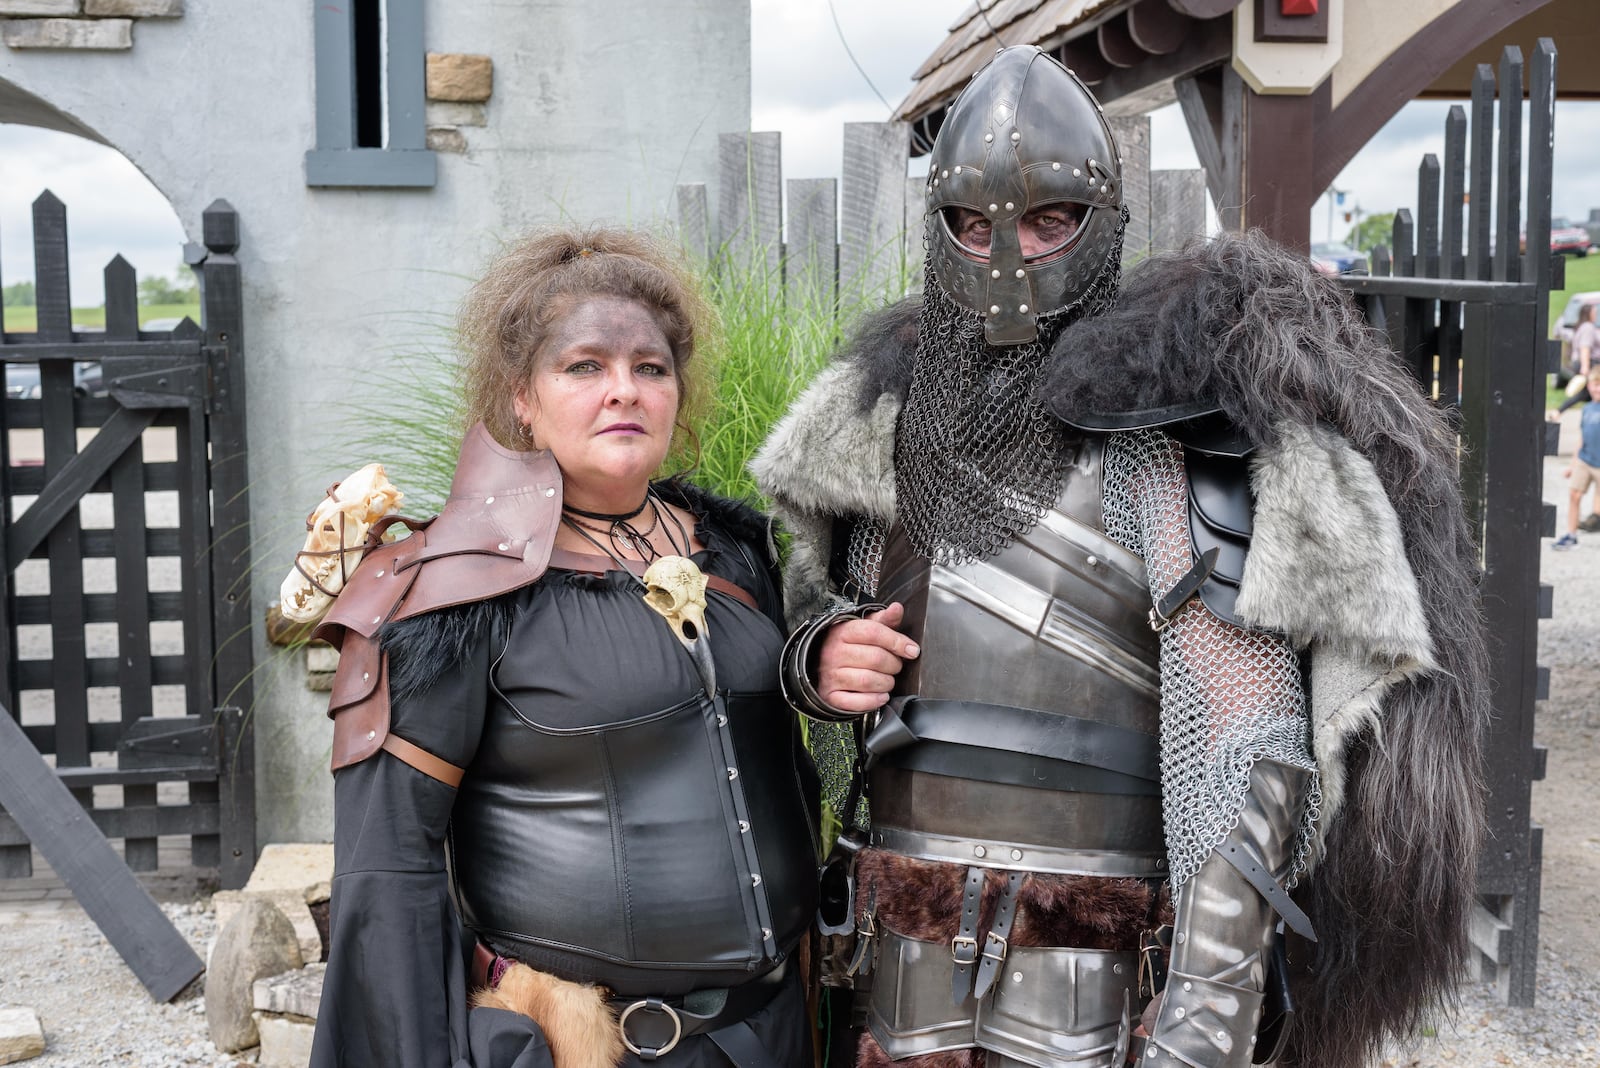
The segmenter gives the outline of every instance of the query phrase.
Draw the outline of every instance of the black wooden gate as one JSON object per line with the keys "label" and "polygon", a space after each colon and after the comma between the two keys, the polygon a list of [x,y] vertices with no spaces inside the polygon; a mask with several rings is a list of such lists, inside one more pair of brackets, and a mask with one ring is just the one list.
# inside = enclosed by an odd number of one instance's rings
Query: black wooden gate
{"label": "black wooden gate", "polygon": [[[4,501],[0,578],[0,667],[5,707],[41,755],[107,838],[123,840],[126,865],[137,872],[156,869],[161,836],[186,836],[192,865],[218,869],[223,887],[243,886],[255,861],[247,474],[237,214],[220,199],[203,213],[204,254],[192,245],[201,284],[203,328],[186,319],[169,332],[139,330],[134,269],[119,256],[105,268],[105,331],[77,330],[71,320],[65,206],[47,191],[33,203],[37,325],[35,333],[0,331],[0,359],[6,366],[9,390],[0,412],[0,498]],[[14,815],[0,809],[0,877],[26,877],[32,870],[30,843]]]}
{"label": "black wooden gate", "polygon": [[1462,484],[1482,552],[1482,603],[1490,637],[1493,722],[1487,739],[1489,836],[1478,875],[1479,904],[1471,925],[1481,978],[1497,981],[1502,998],[1518,1006],[1534,1001],[1540,898],[1541,828],[1530,823],[1531,782],[1544,777],[1545,752],[1533,745],[1534,703],[1548,692],[1547,672],[1536,665],[1537,620],[1551,615],[1551,590],[1539,582],[1539,537],[1554,532],[1554,510],[1541,504],[1542,458],[1555,445],[1543,419],[1545,381],[1558,353],[1545,338],[1549,291],[1564,286],[1559,260],[1549,256],[1556,51],[1550,39],[1541,39],[1533,57],[1530,91],[1526,253],[1521,252],[1523,58],[1519,49],[1507,48],[1499,69],[1499,142],[1495,146],[1495,72],[1481,64],[1474,77],[1470,127],[1461,107],[1452,108],[1446,121],[1444,166],[1430,153],[1420,168],[1417,220],[1407,210],[1396,214],[1392,259],[1382,248],[1374,261],[1374,277],[1343,279],[1425,387],[1460,417]]}

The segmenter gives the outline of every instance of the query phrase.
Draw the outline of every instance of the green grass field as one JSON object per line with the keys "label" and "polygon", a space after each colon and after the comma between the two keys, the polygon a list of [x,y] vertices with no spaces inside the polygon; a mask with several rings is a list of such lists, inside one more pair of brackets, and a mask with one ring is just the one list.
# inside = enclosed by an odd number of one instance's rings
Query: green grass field
{"label": "green grass field", "polygon": [[1563,290],[1550,292],[1550,325],[1553,326],[1557,317],[1567,302],[1572,293],[1600,290],[1600,254],[1579,258],[1568,257],[1566,261],[1566,286]]}
{"label": "green grass field", "polygon": [[[154,319],[175,319],[187,316],[198,323],[200,319],[200,309],[198,304],[152,305],[138,308],[141,326]],[[5,307],[4,312],[4,328],[6,332],[33,332],[37,326],[36,307]],[[104,328],[105,311],[103,307],[73,308],[72,319],[75,326],[86,328]]]}

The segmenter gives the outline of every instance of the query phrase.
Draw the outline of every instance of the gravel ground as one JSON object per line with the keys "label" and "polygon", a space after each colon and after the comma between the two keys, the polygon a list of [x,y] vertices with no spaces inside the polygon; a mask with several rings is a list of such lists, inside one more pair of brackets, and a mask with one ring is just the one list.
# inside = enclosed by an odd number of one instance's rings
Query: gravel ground
{"label": "gravel ground", "polygon": [[[1549,748],[1548,778],[1534,787],[1533,816],[1545,829],[1540,952],[1536,1006],[1515,1010],[1499,1004],[1487,985],[1466,988],[1458,1011],[1383,1058],[1384,1068],[1420,1068],[1437,1065],[1600,1068],[1600,933],[1593,920],[1600,911],[1600,802],[1593,785],[1600,780],[1600,710],[1592,699],[1600,682],[1600,634],[1596,614],[1582,607],[1600,600],[1600,534],[1584,535],[1577,550],[1555,554],[1546,540],[1541,549],[1543,578],[1556,586],[1555,619],[1541,623],[1541,662],[1552,669],[1551,698],[1539,707],[1536,739]],[[43,1019],[49,1052],[28,1064],[51,1068],[121,1065],[155,1068],[226,1068],[250,1062],[218,1052],[208,1041],[199,980],[169,1005],[154,1005],[100,933],[74,905],[56,894],[28,903],[17,883],[0,883],[0,1007],[28,1006]],[[153,887],[169,916],[202,957],[214,932],[214,915],[200,885],[180,879]],[[1563,530],[1567,496],[1562,472],[1576,442],[1575,410],[1564,427],[1563,456],[1545,461],[1545,500],[1557,503]]]}

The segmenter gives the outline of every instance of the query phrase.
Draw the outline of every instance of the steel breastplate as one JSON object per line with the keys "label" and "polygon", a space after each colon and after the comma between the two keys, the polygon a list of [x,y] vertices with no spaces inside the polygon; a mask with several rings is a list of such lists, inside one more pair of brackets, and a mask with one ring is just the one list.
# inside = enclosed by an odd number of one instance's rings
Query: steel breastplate
{"label": "steel breastplate", "polygon": [[937,565],[918,555],[898,525],[889,531],[877,599],[905,603],[905,630],[922,648],[901,674],[889,713],[875,731],[878,753],[870,778],[873,843],[906,855],[965,864],[1118,876],[1156,876],[1165,871],[1157,751],[1159,728],[1159,640],[1147,621],[1151,600],[1143,561],[1105,535],[1101,512],[1103,444],[1094,437],[1081,442],[1056,503],[1033,529],[995,556],[964,565]]}
{"label": "steel breastplate", "polygon": [[541,727],[517,708],[534,706],[514,693],[494,697],[478,755],[463,782],[452,815],[450,852],[453,883],[464,923],[511,955],[568,979],[600,982],[622,995],[673,994],[699,988],[736,985],[782,961],[810,921],[815,907],[815,779],[800,744],[798,722],[777,694],[703,696],[634,719],[577,730]]}

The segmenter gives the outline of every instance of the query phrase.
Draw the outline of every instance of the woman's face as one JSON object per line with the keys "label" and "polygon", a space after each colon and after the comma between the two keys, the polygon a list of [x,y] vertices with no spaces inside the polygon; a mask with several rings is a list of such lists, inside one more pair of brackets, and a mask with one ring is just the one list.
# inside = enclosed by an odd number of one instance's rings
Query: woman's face
{"label": "woman's face", "polygon": [[637,302],[609,295],[578,299],[550,327],[545,344],[537,355],[532,378],[513,399],[517,417],[531,428],[534,445],[551,450],[562,471],[568,502],[605,511],[613,496],[637,504],[651,475],[659,468],[669,449],[680,398],[671,347],[648,308]]}

